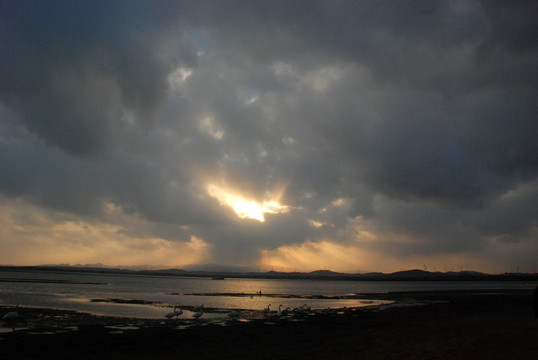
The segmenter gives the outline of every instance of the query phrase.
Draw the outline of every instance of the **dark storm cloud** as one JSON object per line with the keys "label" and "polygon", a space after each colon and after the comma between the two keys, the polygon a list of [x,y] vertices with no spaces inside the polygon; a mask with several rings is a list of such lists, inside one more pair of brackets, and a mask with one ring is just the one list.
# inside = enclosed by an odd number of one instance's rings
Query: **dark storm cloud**
{"label": "dark storm cloud", "polygon": [[[536,176],[536,143],[533,139],[536,129],[535,115],[536,73],[528,58],[536,59],[536,52],[524,56],[504,55],[502,61],[481,56],[485,47],[513,53],[510,41],[500,38],[494,41],[503,9],[489,4],[486,12],[476,3],[459,2],[434,4],[419,2],[396,6],[384,6],[367,2],[347,8],[325,2],[308,6],[300,2],[293,5],[262,8],[245,4],[241,9],[218,9],[219,18],[213,18],[216,29],[215,37],[227,47],[219,48],[223,55],[248,66],[250,60],[268,64],[280,60],[288,60],[304,74],[304,68],[346,64],[364,67],[371,77],[369,84],[356,85],[361,79],[353,79],[321,101],[295,87],[290,89],[285,81],[272,85],[284,99],[293,99],[293,106],[284,101],[278,102],[282,125],[293,129],[292,121],[299,121],[301,125],[316,126],[315,133],[300,127],[312,143],[325,145],[325,136],[335,136],[323,153],[333,152],[364,168],[357,175],[379,191],[388,192],[395,196],[434,198],[464,204],[486,201],[490,193],[508,185],[515,173],[532,177]],[[529,33],[534,12],[516,11],[516,16],[526,18],[511,22],[512,34]],[[246,130],[241,117],[232,116],[240,132]],[[256,29],[247,32],[253,22]],[[533,44],[525,43],[531,52]]]}
{"label": "dark storm cloud", "polygon": [[44,3],[22,1],[3,3],[1,15],[2,32],[1,79],[0,92],[5,103],[21,112],[23,121],[27,128],[52,145],[77,154],[91,154],[103,146],[106,138],[123,117],[130,115],[141,121],[148,121],[166,93],[168,74],[180,64],[194,65],[196,58],[193,47],[182,38],[181,32],[174,28],[174,38],[167,37],[172,26],[177,27],[174,9],[161,10],[138,2],[78,2],[56,1]]}
{"label": "dark storm cloud", "polygon": [[[340,235],[358,217],[387,240],[371,246],[390,253],[413,254],[452,253],[485,249],[491,237],[507,242],[523,241],[536,225],[537,210],[528,199],[535,197],[538,159],[537,125],[538,61],[536,6],[533,2],[408,1],[402,2],[293,1],[179,2],[152,4],[144,2],[58,2],[44,3],[19,2],[2,5],[0,71],[0,147],[2,151],[0,183],[2,193],[25,198],[42,206],[102,217],[102,204],[114,203],[126,213],[146,219],[154,225],[148,231],[168,239],[186,240],[190,233],[212,244],[216,262],[256,257],[260,250],[310,240],[353,241]],[[275,188],[286,188],[281,201],[290,207],[290,212],[266,216],[265,223],[238,219],[233,212],[207,193],[207,184],[223,185],[261,203]],[[391,240],[394,234],[418,239],[410,246]],[[528,196],[505,197],[524,188]]]}

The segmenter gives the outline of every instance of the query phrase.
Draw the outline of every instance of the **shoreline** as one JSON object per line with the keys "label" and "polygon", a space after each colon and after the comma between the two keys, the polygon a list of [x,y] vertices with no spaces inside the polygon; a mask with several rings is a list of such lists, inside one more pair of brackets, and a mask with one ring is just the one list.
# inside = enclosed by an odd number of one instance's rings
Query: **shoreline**
{"label": "shoreline", "polygon": [[424,270],[414,269],[388,273],[371,272],[365,273],[341,273],[328,270],[318,270],[310,272],[287,272],[269,271],[265,272],[207,271],[195,271],[180,269],[152,270],[135,270],[112,267],[57,265],[18,266],[13,265],[0,265],[0,271],[21,272],[43,271],[48,272],[112,275],[119,275],[171,277],[181,277],[207,278],[215,280],[221,280],[229,278],[250,279],[275,279],[298,280],[328,280],[361,281],[476,281],[538,281],[538,273],[529,273],[509,272],[492,274],[466,270],[442,272],[436,271],[432,272]]}
{"label": "shoreline", "polygon": [[1,358],[18,359],[91,359],[104,358],[111,359],[152,358],[167,359],[234,358],[247,357],[251,359],[336,359],[357,358],[380,359],[424,358],[527,359],[535,357],[538,352],[538,320],[534,316],[532,306],[532,291],[523,290],[443,291],[375,294],[376,299],[382,295],[395,301],[394,306],[341,309],[328,313],[320,311],[304,317],[293,317],[283,322],[269,318],[242,320],[213,321],[137,319],[99,316],[63,310],[23,308],[26,315],[20,329],[0,333]]}

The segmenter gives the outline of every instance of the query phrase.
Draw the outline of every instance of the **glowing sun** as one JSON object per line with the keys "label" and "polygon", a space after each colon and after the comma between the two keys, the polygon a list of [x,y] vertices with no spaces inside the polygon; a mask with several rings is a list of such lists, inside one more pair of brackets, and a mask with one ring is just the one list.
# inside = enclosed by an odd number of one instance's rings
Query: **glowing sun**
{"label": "glowing sun", "polygon": [[228,206],[232,208],[237,216],[242,219],[246,218],[253,219],[263,222],[265,221],[264,214],[269,213],[277,214],[280,213],[284,213],[288,211],[288,206],[282,205],[277,201],[274,200],[266,201],[259,203],[255,201],[246,199],[240,195],[234,194],[214,185],[209,185],[207,189],[209,195],[218,200],[221,205]]}

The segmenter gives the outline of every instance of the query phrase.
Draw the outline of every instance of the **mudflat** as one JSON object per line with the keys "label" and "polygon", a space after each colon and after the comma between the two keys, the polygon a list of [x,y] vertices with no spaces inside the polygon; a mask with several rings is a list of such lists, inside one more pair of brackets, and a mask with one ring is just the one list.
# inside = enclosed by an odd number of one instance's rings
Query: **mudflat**
{"label": "mudflat", "polygon": [[[61,310],[22,308],[24,315],[13,324],[2,323],[0,335],[0,359],[250,359],[538,359],[538,318],[534,318],[532,291],[489,291],[460,291],[392,293],[382,295],[385,299],[394,300],[396,305],[382,308],[341,309],[337,311],[317,311],[306,316],[289,316],[283,319],[269,317],[247,321],[230,320],[225,322],[199,321],[151,320],[102,317]],[[7,312],[8,308],[1,308],[1,314]]]}

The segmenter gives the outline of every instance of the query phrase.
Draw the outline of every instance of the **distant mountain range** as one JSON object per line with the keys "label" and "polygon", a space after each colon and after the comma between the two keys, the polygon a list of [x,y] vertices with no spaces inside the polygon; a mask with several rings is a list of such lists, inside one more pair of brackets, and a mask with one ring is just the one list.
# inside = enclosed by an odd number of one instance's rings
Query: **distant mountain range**
{"label": "distant mountain range", "polygon": [[473,271],[449,272],[432,272],[416,269],[387,273],[376,272],[355,274],[341,273],[328,270],[320,270],[309,272],[279,272],[273,271],[263,272],[251,271],[250,268],[218,265],[200,266],[193,266],[187,269],[162,269],[156,270],[145,267],[135,267],[127,268],[111,267],[100,264],[76,265],[61,264],[59,265],[22,266],[0,265],[0,270],[28,271],[32,270],[55,271],[87,272],[98,273],[115,273],[141,275],[181,276],[226,278],[260,278],[283,279],[313,279],[336,280],[377,281],[478,281],[514,280],[538,281],[538,273],[520,273],[489,274]]}

